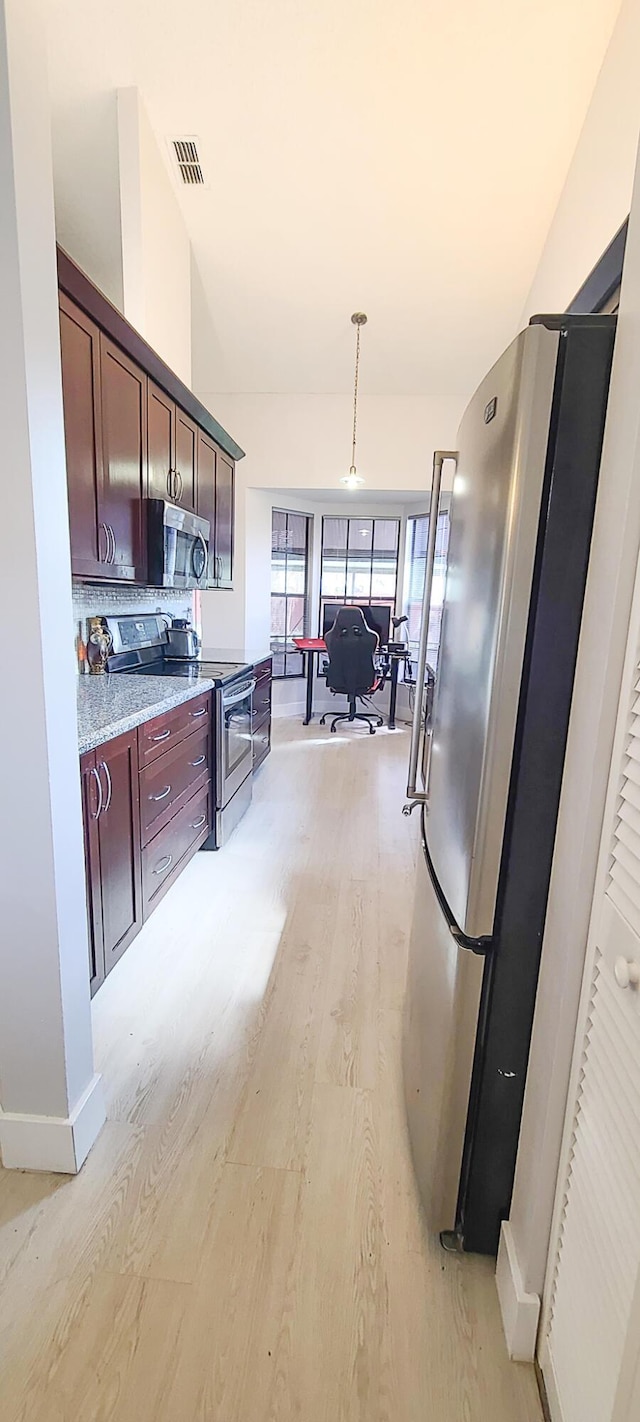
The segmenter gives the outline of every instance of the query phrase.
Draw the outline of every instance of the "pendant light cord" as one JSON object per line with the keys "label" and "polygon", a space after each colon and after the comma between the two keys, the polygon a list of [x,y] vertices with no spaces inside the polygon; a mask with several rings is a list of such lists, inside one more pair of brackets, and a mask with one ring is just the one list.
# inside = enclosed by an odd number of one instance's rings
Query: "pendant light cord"
{"label": "pendant light cord", "polygon": [[354,389],[353,423],[352,444],[352,469],[355,469],[357,420],[358,384],[359,374],[360,340],[361,327],[359,323],[357,326]]}

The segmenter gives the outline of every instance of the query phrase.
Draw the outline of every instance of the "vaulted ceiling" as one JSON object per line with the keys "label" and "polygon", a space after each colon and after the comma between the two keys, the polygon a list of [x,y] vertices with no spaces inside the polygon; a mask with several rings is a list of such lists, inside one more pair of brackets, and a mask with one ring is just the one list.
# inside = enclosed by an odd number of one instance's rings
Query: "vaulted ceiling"
{"label": "vaulted ceiling", "polygon": [[53,0],[47,0],[56,176],[63,202],[83,205],[98,250],[114,235],[118,219],[114,90],[133,83],[140,88],[160,147],[173,134],[197,134],[208,186],[177,190],[198,269],[198,291],[209,307],[216,335],[216,385],[221,391],[346,392],[352,377],[352,310],[368,312],[364,352],[369,392],[446,395],[469,391],[515,331],[619,7],[619,0],[362,0]]}

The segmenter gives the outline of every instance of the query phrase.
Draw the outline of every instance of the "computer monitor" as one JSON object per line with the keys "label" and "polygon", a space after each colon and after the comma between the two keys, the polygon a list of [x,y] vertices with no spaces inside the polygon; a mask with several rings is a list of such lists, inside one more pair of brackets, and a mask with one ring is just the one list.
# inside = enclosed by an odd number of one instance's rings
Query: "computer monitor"
{"label": "computer monitor", "polygon": [[334,623],[339,611],[346,605],[360,608],[369,628],[378,634],[380,646],[386,646],[390,639],[390,626],[392,609],[388,606],[372,605],[357,602],[345,604],[341,603],[326,602],[323,606],[322,627],[322,637],[324,638]]}

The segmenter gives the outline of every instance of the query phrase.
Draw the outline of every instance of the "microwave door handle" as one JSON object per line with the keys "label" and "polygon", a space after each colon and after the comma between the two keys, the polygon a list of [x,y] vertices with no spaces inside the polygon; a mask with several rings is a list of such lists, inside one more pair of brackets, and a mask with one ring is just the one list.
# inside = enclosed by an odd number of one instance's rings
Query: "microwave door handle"
{"label": "microwave door handle", "polygon": [[[433,459],[433,472],[429,519],[429,527],[422,606],[422,616],[416,677],[416,691],[413,710],[406,803],[403,808],[403,813],[409,816],[415,805],[428,805],[428,792],[417,790],[419,750],[423,716],[425,675],[427,667],[427,649],[431,601],[443,463],[447,458],[457,462],[457,451],[435,451]],[[430,743],[427,773],[427,785],[430,766],[431,748]]]}
{"label": "microwave door handle", "polygon": [[206,576],[208,566],[209,552],[206,541],[199,531],[195,533],[195,543],[201,545],[202,553],[204,562],[202,572],[198,574],[195,567],[194,562],[195,544],[192,552],[191,563],[193,575],[200,584],[201,579]]}
{"label": "microwave door handle", "polygon": [[223,692],[223,705],[225,710],[245,699],[250,692],[252,693],[256,685],[255,679],[243,685],[233,696],[229,697]]}

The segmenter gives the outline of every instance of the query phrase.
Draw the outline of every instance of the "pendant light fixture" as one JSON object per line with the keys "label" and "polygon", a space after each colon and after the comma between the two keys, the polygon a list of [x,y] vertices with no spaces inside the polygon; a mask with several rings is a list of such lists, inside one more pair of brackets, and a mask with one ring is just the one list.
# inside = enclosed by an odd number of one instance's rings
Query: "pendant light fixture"
{"label": "pendant light fixture", "polygon": [[356,327],[356,343],[354,385],[352,445],[352,458],[349,473],[341,478],[340,482],[350,490],[354,490],[365,482],[364,478],[357,473],[356,464],[357,403],[358,399],[358,388],[361,328],[367,321],[367,315],[361,312],[356,312],[351,317],[351,321]]}

